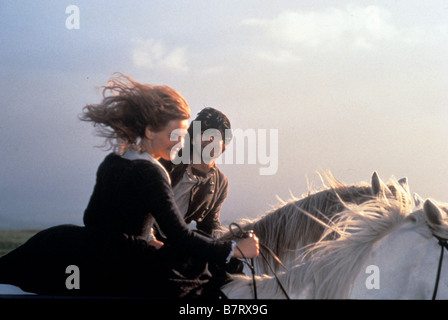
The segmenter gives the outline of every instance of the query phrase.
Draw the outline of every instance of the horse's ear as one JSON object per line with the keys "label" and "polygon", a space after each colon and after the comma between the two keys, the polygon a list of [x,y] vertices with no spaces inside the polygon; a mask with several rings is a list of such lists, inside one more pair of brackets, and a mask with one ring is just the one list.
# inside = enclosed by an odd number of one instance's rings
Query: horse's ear
{"label": "horse's ear", "polygon": [[423,198],[422,198],[416,193],[413,194],[414,201],[414,205],[417,207],[421,206],[422,205],[424,201]]}
{"label": "horse's ear", "polygon": [[398,182],[406,192],[410,194],[410,190],[408,180],[405,176],[404,178],[399,179]]}
{"label": "horse's ear", "polygon": [[383,184],[379,177],[378,173],[375,170],[372,175],[371,182],[373,195],[379,195],[379,194],[382,190],[383,187],[382,186]]}
{"label": "horse's ear", "polygon": [[428,199],[424,202],[424,206],[423,206],[425,214],[430,222],[435,225],[439,225],[442,224],[442,220],[443,214],[440,208],[432,201]]}

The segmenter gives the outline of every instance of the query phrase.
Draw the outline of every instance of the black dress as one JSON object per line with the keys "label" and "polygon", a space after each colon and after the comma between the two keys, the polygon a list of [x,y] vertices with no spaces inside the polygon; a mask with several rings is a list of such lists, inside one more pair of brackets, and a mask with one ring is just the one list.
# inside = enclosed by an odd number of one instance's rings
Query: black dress
{"label": "black dress", "polygon": [[[43,230],[21,246],[0,259],[0,282],[16,285],[26,291],[49,295],[124,296],[142,296],[158,298],[185,297],[215,297],[216,290],[225,280],[225,276],[216,270],[225,265],[232,249],[232,242],[221,241],[201,235],[189,230],[182,218],[174,201],[171,186],[158,166],[147,160],[129,160],[112,153],[107,156],[98,169],[96,183],[84,216],[85,226],[63,225]],[[170,242],[158,250],[147,244],[147,238],[155,221]],[[69,289],[66,284],[69,275],[66,271],[69,265],[76,265],[79,270],[79,289]],[[210,270],[217,272],[217,277],[212,277]]]}

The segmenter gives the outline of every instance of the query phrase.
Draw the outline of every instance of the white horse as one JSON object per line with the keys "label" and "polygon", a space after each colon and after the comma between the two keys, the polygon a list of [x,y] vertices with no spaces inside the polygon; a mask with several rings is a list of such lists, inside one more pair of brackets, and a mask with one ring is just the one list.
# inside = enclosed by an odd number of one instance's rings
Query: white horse
{"label": "white horse", "polygon": [[[324,234],[321,240],[317,242],[304,253],[304,263],[278,276],[291,298],[322,299],[431,299],[436,285],[437,274],[440,258],[447,260],[440,270],[441,279],[437,282],[438,288],[437,299],[448,299],[448,250],[442,249],[436,237],[448,239],[447,206],[440,206],[430,200],[425,201],[423,206],[414,211],[408,201],[399,201],[391,199],[375,199],[359,205],[347,205],[346,209],[338,215],[331,227]],[[221,289],[230,299],[253,299],[252,278],[247,276],[234,276],[232,281]],[[265,275],[256,277],[258,297],[266,299],[284,299],[285,297],[274,277]],[[339,236],[335,239],[325,239],[326,234],[337,230]]]}
{"label": "white horse", "polygon": [[[295,260],[307,246],[319,240],[326,226],[331,224],[332,217],[343,210],[347,203],[360,204],[378,197],[400,199],[404,201],[411,201],[408,183],[406,178],[398,180],[392,179],[387,184],[383,183],[376,172],[372,173],[371,184],[364,182],[357,184],[347,185],[336,180],[330,172],[321,174],[323,188],[318,191],[309,190],[307,194],[300,199],[294,198],[288,202],[282,202],[279,207],[254,220],[244,219],[238,222],[245,231],[253,230],[262,244],[269,248],[283,263],[288,268],[292,267]],[[276,272],[285,271],[276,260],[261,249],[267,261],[261,255],[254,260],[254,266],[257,274],[266,274],[273,275],[272,271]],[[220,238],[226,240],[231,239],[235,241],[238,237],[228,231]],[[245,273],[249,275],[249,270],[245,268]]]}

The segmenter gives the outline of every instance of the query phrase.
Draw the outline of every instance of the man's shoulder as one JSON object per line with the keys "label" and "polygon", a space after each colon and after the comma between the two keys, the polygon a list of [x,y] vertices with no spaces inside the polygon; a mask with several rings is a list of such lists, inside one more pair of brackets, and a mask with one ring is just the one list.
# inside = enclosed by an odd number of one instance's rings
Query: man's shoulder
{"label": "man's shoulder", "polygon": [[219,179],[222,183],[223,184],[228,184],[228,180],[226,176],[222,170],[217,166],[215,165],[214,169],[215,173],[215,174]]}

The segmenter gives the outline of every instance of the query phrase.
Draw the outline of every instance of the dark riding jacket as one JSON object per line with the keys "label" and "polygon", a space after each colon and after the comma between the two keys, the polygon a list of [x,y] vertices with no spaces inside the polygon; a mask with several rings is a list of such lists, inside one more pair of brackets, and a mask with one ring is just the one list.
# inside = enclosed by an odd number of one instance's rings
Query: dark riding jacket
{"label": "dark riding jacket", "polygon": [[[197,229],[213,236],[221,225],[220,220],[220,212],[224,201],[228,194],[228,180],[222,171],[218,167],[214,166],[209,173],[205,175],[193,169],[193,173],[198,177],[198,182],[192,188],[190,192],[190,199],[187,212],[184,217],[185,222],[188,224],[195,220],[197,224]],[[171,182],[173,188],[180,182],[187,169],[188,164],[182,164],[175,165],[170,161],[164,161],[160,161],[170,174]]]}
{"label": "dark riding jacket", "polygon": [[[142,296],[158,298],[188,297],[206,295],[202,289],[208,288],[214,292],[226,281],[225,277],[215,277],[232,255],[235,243],[231,241],[220,241],[190,230],[184,222],[178,209],[170,183],[162,167],[148,155],[132,160],[128,157],[110,153],[98,168],[96,182],[83,218],[85,227],[70,225],[62,225],[43,230],[17,249],[0,258],[0,282],[18,286],[25,291],[48,295],[117,296]],[[66,285],[67,274],[63,272],[70,264],[79,267],[81,278],[80,290],[69,290]],[[166,236],[169,242],[157,250],[146,242],[155,223]]]}

